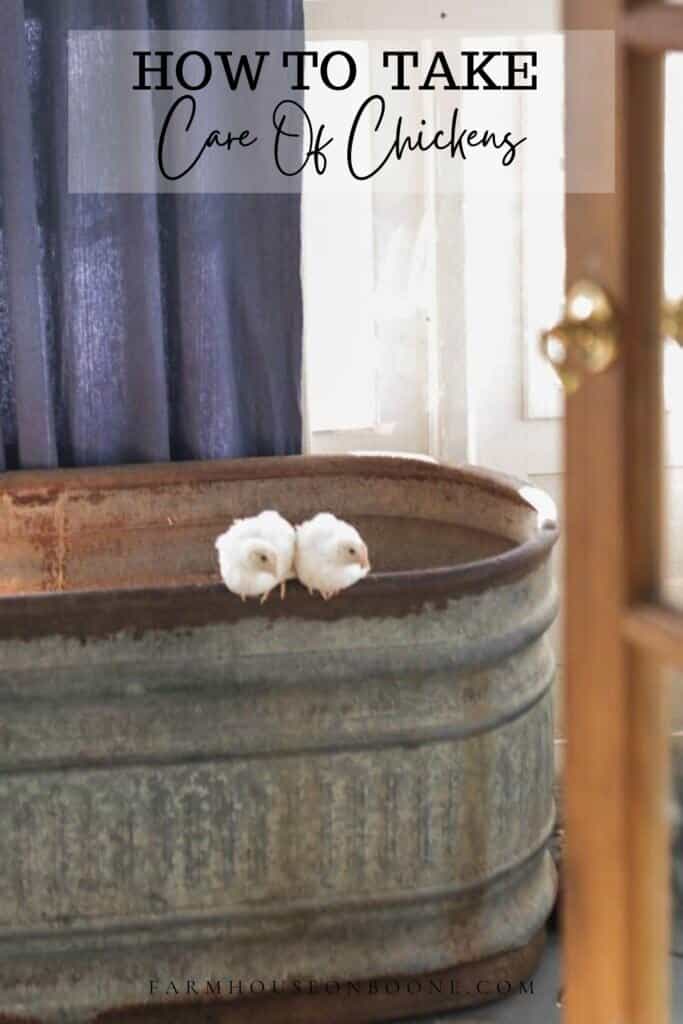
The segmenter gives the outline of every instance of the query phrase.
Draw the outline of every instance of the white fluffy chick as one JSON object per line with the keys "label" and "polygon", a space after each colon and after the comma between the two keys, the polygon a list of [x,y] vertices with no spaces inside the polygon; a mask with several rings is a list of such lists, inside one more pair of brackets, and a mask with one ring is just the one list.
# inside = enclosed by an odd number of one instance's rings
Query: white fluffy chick
{"label": "white fluffy chick", "polygon": [[221,576],[228,589],[243,600],[260,597],[262,605],[276,587],[280,587],[281,599],[285,596],[287,580],[294,578],[294,558],[296,538],[294,527],[277,512],[268,510],[255,517],[235,521],[229,530],[217,538],[215,545],[218,555]]}
{"label": "white fluffy chick", "polygon": [[370,567],[367,547],[356,529],[351,525],[328,513],[321,513],[296,528],[297,536],[295,563],[298,578],[311,594],[318,590],[326,601],[343,590],[352,586],[368,574]]}

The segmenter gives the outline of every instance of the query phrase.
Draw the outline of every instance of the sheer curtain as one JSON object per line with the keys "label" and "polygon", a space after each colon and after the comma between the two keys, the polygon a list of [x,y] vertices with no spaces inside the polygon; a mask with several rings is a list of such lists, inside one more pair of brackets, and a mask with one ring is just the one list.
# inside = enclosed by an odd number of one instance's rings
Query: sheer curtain
{"label": "sheer curtain", "polygon": [[0,5],[0,469],[29,468],[299,453],[301,449],[301,400],[302,300],[300,278],[300,197],[296,195],[79,196],[67,194],[67,36],[70,29],[303,29],[302,0],[50,0],[4,0]]}

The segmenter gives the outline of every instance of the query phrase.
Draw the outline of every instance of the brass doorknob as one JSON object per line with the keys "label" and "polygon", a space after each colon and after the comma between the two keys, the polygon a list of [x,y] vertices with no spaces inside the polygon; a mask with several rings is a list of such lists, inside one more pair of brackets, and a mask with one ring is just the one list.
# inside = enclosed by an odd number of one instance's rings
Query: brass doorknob
{"label": "brass doorknob", "polygon": [[613,364],[618,354],[617,326],[613,306],[606,292],[596,283],[580,279],[568,292],[564,315],[560,322],[541,334],[541,350],[557,373],[567,394],[573,394],[578,388],[584,375],[603,372]]}
{"label": "brass doorknob", "polygon": [[669,300],[664,303],[662,318],[662,333],[665,338],[674,340],[681,346],[683,346],[683,299]]}

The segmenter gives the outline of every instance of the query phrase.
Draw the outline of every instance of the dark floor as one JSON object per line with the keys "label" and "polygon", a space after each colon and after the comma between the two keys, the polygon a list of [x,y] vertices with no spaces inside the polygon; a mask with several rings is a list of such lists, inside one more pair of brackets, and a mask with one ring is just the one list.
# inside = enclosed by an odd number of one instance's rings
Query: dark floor
{"label": "dark floor", "polygon": [[[533,994],[522,995],[474,1010],[417,1021],[413,1024],[561,1024],[561,1010],[555,1005],[559,984],[558,941],[554,938],[550,941],[542,963],[534,978]],[[673,991],[672,1024],[683,1020],[683,959],[672,958]]]}

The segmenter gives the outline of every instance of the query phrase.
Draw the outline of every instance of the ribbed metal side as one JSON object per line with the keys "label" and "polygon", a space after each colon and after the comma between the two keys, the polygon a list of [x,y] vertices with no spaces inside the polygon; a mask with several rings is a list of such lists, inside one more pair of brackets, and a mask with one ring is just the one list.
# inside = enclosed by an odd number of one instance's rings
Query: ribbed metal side
{"label": "ribbed metal side", "polygon": [[150,979],[363,978],[428,972],[524,947],[542,927],[554,900],[555,878],[545,844],[554,820],[551,687],[555,668],[547,631],[556,611],[556,597],[547,554],[500,582],[400,603],[400,580],[385,608],[381,600],[355,615],[351,596],[324,620],[299,612],[301,601],[271,617],[250,614],[195,626],[137,630],[129,626],[109,635],[75,637],[72,630],[0,642],[0,863],[0,1012],[40,1016],[44,1021],[79,1022],[98,1010],[148,1001]]}

